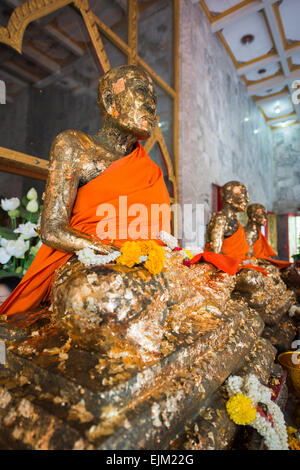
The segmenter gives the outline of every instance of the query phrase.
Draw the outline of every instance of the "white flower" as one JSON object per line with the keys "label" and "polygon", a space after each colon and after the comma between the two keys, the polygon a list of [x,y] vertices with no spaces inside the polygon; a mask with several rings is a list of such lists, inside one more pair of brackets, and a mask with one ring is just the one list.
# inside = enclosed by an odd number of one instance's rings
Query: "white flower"
{"label": "white flower", "polygon": [[178,241],[175,237],[168,233],[164,231],[161,231],[159,234],[159,239],[166,245],[171,249],[174,250],[177,246],[178,248]]}
{"label": "white flower", "polygon": [[38,235],[36,231],[37,225],[31,222],[28,222],[24,224],[20,224],[14,231],[15,233],[19,233],[22,234],[24,239],[27,239],[35,237]]}
{"label": "white flower", "polygon": [[20,238],[17,239],[19,240],[9,240],[6,245],[5,249],[11,256],[15,256],[17,258],[21,258],[29,248],[29,241],[24,241],[24,239]]}
{"label": "white flower", "polygon": [[10,260],[11,256],[5,249],[6,248],[1,247],[0,250],[0,264],[5,264]]}
{"label": "white flower", "polygon": [[37,212],[39,207],[38,204],[37,200],[33,199],[29,201],[26,207],[26,210],[32,213],[33,213]]}
{"label": "white flower", "polygon": [[0,245],[5,248],[7,244],[8,240],[2,237],[0,240]]}
{"label": "white flower", "polygon": [[26,196],[29,200],[36,200],[38,197],[36,189],[33,186],[28,192]]}
{"label": "white flower", "polygon": [[89,248],[85,248],[85,249],[80,250],[77,252],[78,260],[86,266],[93,266],[104,265],[112,262],[116,260],[121,254],[121,253],[117,251],[115,252],[109,253],[106,255],[99,255],[95,254],[94,250],[93,250]]}
{"label": "white flower", "polygon": [[3,210],[8,211],[12,211],[16,209],[20,206],[20,202],[19,198],[15,197],[14,197],[10,199],[1,199],[1,206]]}
{"label": "white flower", "polygon": [[263,437],[265,443],[269,450],[288,450],[288,438],[286,428],[282,411],[277,404],[272,401],[271,396],[271,390],[267,387],[261,384],[254,374],[250,374],[244,378],[237,376],[230,376],[226,383],[226,387],[229,397],[237,393],[241,393],[249,397],[255,404],[260,402],[266,404],[273,421],[274,427],[262,416],[257,411],[255,420],[251,424]]}

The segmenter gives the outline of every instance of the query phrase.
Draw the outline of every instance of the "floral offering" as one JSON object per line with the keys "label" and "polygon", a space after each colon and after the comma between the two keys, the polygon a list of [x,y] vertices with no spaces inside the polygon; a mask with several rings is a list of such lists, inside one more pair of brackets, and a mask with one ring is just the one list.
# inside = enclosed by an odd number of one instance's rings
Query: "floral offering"
{"label": "floral offering", "polygon": [[1,208],[6,211],[11,221],[11,228],[4,227],[0,227],[0,279],[11,276],[16,276],[22,278],[32,262],[41,244],[39,239],[37,230],[40,218],[42,207],[38,201],[38,196],[35,188],[31,188],[22,200],[16,197],[8,199],[1,199]]}
{"label": "floral offering", "polygon": [[230,417],[236,424],[243,425],[249,425],[256,429],[261,436],[263,436],[265,445],[271,450],[288,450],[288,436],[283,414],[278,405],[272,401],[272,391],[267,387],[261,384],[255,375],[251,374],[245,377],[235,376],[230,376],[226,383],[226,389],[229,396],[226,406],[227,411]]}

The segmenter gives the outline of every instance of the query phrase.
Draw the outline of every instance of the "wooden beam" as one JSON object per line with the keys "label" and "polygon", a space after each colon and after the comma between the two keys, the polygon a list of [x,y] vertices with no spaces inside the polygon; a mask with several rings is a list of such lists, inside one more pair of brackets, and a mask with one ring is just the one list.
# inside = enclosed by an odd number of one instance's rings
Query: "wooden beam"
{"label": "wooden beam", "polygon": [[50,24],[43,27],[46,33],[52,37],[57,40],[66,48],[75,55],[80,57],[85,54],[86,50],[81,46],[78,44],[63,31],[59,28],[56,26]]}
{"label": "wooden beam", "polygon": [[128,0],[128,43],[129,47],[128,64],[131,65],[137,65],[138,45],[138,0]]}
{"label": "wooden beam", "polygon": [[6,61],[5,64],[2,64],[3,67],[12,71],[16,73],[23,78],[28,81],[32,83],[37,83],[42,77],[37,75],[33,73],[28,69],[27,69],[16,63],[12,60],[8,61]]}
{"label": "wooden beam", "polygon": [[32,61],[36,63],[44,69],[52,73],[57,73],[60,69],[60,65],[53,59],[49,57],[44,53],[38,50],[37,48],[30,44],[24,44],[23,49],[23,55],[28,58]]}
{"label": "wooden beam", "polygon": [[14,174],[17,174],[37,179],[43,180],[47,180],[48,168],[48,160],[42,159],[6,148],[0,147],[0,170]]}

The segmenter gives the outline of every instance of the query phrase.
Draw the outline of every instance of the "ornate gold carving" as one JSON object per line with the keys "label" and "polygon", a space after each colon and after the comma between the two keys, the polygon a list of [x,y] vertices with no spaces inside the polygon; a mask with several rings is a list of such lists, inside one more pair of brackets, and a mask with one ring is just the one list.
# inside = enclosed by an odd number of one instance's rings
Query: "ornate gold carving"
{"label": "ornate gold carving", "polygon": [[13,12],[9,20],[7,27],[0,26],[0,42],[4,43],[18,51],[20,53],[22,53],[22,45],[24,33],[29,23],[42,17],[62,7],[72,3],[72,0],[29,0],[16,8]]}
{"label": "ornate gold carving", "polygon": [[[104,47],[103,42],[100,36],[98,27],[95,21],[95,16],[88,6],[88,2],[84,0],[84,7],[78,7],[81,13],[83,18],[90,37],[94,48],[101,66],[105,74],[110,68],[110,63],[108,58]],[[77,0],[74,4],[82,3]]]}

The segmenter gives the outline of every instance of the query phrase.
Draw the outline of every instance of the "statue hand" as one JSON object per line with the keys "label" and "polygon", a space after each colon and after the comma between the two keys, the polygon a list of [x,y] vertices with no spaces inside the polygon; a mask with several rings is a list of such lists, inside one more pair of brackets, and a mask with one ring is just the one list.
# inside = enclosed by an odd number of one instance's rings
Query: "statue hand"
{"label": "statue hand", "polygon": [[92,249],[97,253],[104,255],[108,253],[118,253],[122,254],[114,246],[110,245],[102,244],[103,243],[96,241],[98,242],[94,242],[91,246]]}

